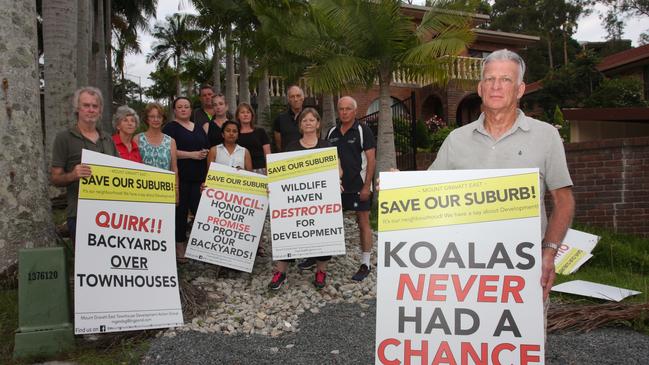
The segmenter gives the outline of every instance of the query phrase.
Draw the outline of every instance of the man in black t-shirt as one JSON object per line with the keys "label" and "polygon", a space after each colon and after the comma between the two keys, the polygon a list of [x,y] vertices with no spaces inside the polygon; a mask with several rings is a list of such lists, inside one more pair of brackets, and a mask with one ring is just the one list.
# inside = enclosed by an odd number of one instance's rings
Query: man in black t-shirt
{"label": "man in black t-shirt", "polygon": [[303,109],[304,97],[304,92],[298,85],[293,85],[288,88],[287,93],[289,105],[288,111],[280,114],[275,120],[273,125],[274,133],[274,138],[276,146],[279,152],[285,151],[288,144],[301,138],[297,119]]}
{"label": "man in black t-shirt", "polygon": [[361,266],[352,279],[356,281],[362,281],[369,273],[371,269],[370,260],[372,245],[372,233],[369,220],[372,184],[375,168],[375,156],[376,146],[375,139],[369,127],[356,121],[357,102],[351,97],[345,96],[338,100],[339,123],[328,132],[327,138],[331,144],[337,147],[340,164],[343,171],[342,182],[344,190],[341,194],[343,209],[356,211],[360,235],[360,244],[362,252]]}
{"label": "man in black t-shirt", "polygon": [[212,97],[214,96],[214,92],[212,86],[208,84],[205,84],[200,86],[199,95],[201,106],[193,110],[190,118],[192,122],[199,126],[202,126],[212,120],[214,113],[212,103]]}

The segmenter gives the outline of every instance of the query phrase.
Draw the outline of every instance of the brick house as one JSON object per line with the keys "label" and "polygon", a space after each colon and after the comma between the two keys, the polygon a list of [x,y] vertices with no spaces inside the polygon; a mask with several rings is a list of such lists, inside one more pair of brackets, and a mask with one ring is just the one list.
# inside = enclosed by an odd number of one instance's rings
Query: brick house
{"label": "brick house", "polygon": [[[448,123],[462,125],[476,119],[480,112],[481,101],[476,91],[477,83],[480,79],[481,65],[481,60],[495,50],[505,48],[515,51],[519,51],[538,41],[539,37],[483,29],[477,28],[489,20],[489,16],[481,14],[472,14],[473,31],[475,35],[475,40],[460,56],[454,59],[452,67],[449,71],[450,81],[445,87],[439,87],[406,79],[395,73],[390,91],[392,98],[400,100],[406,99],[414,92],[416,100],[416,115],[418,120],[425,120],[435,115],[439,116]],[[358,90],[350,94],[358,101],[358,115],[362,116],[378,111],[379,90],[378,85],[367,90]],[[430,8],[422,6],[403,4],[402,11],[417,21],[421,21],[423,16]]]}

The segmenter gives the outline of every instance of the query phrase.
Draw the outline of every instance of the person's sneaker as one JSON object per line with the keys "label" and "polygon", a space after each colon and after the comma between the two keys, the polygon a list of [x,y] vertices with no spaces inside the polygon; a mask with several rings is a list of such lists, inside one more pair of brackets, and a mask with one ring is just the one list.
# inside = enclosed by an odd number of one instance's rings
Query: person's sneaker
{"label": "person's sneaker", "polygon": [[316,263],[316,259],[314,258],[307,258],[297,264],[299,265],[297,265],[300,270],[307,270],[312,268],[315,267]]}
{"label": "person's sneaker", "polygon": [[280,289],[282,286],[286,281],[286,274],[282,272],[276,271],[273,275],[273,276],[268,286],[269,289],[276,290]]}
{"label": "person's sneaker", "polygon": [[357,272],[352,276],[352,280],[357,281],[362,281],[368,276],[370,272],[370,268],[366,265],[365,264],[361,264]]}
{"label": "person's sneaker", "polygon": [[326,276],[327,276],[326,272],[321,271],[317,270],[315,274],[315,278],[313,283],[316,288],[317,289],[321,289],[325,287],[326,285]]}

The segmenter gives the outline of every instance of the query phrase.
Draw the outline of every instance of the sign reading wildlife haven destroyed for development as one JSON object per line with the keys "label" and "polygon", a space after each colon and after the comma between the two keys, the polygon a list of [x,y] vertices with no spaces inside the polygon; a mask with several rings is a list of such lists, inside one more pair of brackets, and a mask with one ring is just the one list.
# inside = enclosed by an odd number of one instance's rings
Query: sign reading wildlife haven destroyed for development
{"label": "sign reading wildlife haven destroyed for development", "polygon": [[205,185],[188,244],[186,256],[190,258],[247,272],[252,272],[253,266],[261,235],[268,206],[266,176],[242,170],[219,164],[212,163],[208,172]]}
{"label": "sign reading wildlife haven destroyed for development", "polygon": [[82,162],[91,166],[92,176],[80,180],[77,220],[75,269],[75,334],[125,331],[179,326],[183,325],[183,321],[175,259],[174,218],[175,208],[175,176],[173,172],[90,151],[82,150]]}
{"label": "sign reading wildlife haven destroyed for development", "polygon": [[336,148],[319,149],[272,154],[267,156],[267,167],[269,183],[269,202],[271,209],[271,229],[273,260],[345,254],[345,248],[337,152]]}
{"label": "sign reading wildlife haven destroyed for development", "polygon": [[470,170],[381,173],[381,191],[379,197],[379,234],[378,238],[376,364],[542,364],[544,360],[544,324],[541,285],[541,236],[539,180],[538,169],[517,169],[513,170]]}

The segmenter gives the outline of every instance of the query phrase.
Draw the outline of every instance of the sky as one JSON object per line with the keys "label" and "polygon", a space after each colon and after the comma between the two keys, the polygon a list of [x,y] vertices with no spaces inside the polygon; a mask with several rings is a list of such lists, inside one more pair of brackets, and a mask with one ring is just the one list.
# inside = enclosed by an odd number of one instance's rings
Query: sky
{"label": "sky", "polygon": [[[155,69],[155,64],[146,62],[146,55],[149,53],[154,42],[154,38],[149,34],[141,34],[140,45],[142,50],[141,54],[127,56],[126,61],[126,77],[139,84],[144,87],[149,86],[153,83],[148,79],[148,75]],[[599,4],[590,15],[579,20],[577,31],[573,37],[579,41],[601,41],[605,40],[606,33],[601,24],[600,15],[604,13],[606,8]],[[162,22],[166,16],[177,12],[196,13],[189,0],[158,0],[157,19],[151,21],[152,26],[157,22]],[[641,19],[637,18],[630,18],[625,20],[624,38],[632,40],[634,46],[638,45],[637,41],[641,33],[649,28],[649,26],[642,23]]]}

